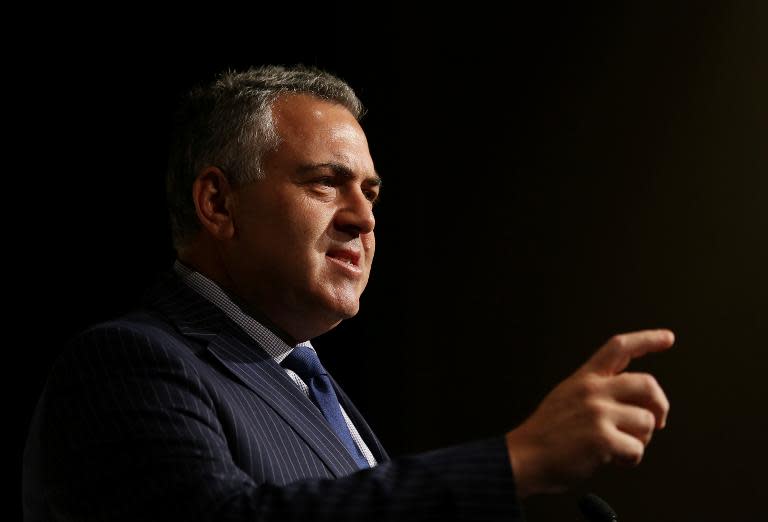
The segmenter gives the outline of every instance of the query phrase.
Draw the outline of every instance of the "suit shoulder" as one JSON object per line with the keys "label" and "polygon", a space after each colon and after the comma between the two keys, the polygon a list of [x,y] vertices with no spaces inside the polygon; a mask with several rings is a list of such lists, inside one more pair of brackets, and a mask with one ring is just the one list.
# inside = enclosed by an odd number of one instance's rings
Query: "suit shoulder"
{"label": "suit shoulder", "polygon": [[204,346],[194,343],[183,335],[164,319],[146,311],[136,311],[115,319],[100,323],[89,327],[69,341],[58,359],[56,366],[70,366],[94,368],[102,367],[111,369],[128,366],[132,367],[154,365],[186,366],[197,361],[196,353]]}

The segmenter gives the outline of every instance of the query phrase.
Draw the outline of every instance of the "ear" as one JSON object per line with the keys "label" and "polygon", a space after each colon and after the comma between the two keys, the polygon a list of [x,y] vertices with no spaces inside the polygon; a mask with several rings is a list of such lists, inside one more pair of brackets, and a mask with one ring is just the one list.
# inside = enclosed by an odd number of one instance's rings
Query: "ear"
{"label": "ear", "polygon": [[234,235],[234,225],[232,213],[234,194],[230,184],[226,176],[219,167],[209,166],[201,170],[193,184],[192,194],[198,218],[202,228],[208,232],[214,239],[221,240],[231,239]]}

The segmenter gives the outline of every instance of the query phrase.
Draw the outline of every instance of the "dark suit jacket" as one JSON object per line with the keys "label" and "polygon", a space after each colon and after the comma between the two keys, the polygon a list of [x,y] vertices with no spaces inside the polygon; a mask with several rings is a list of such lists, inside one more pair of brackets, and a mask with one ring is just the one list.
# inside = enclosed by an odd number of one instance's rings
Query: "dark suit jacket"
{"label": "dark suit jacket", "polygon": [[76,338],[57,361],[37,409],[25,451],[23,486],[26,521],[155,520],[171,521],[344,520],[517,520],[521,518],[503,437],[403,458],[392,461],[349,398],[335,385],[341,403],[380,464],[373,469],[360,471],[317,409],[261,347],[213,305],[185,285],[175,273],[169,271],[151,293],[142,310],[89,329]]}

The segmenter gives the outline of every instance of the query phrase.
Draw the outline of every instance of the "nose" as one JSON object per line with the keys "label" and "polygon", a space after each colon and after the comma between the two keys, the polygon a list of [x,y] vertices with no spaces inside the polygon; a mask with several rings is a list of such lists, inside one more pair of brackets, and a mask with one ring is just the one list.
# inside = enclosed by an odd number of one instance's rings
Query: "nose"
{"label": "nose", "polygon": [[342,198],[342,203],[336,213],[334,221],[334,225],[337,229],[355,237],[364,234],[372,232],[375,226],[375,219],[373,213],[372,204],[365,195],[359,186],[349,190]]}

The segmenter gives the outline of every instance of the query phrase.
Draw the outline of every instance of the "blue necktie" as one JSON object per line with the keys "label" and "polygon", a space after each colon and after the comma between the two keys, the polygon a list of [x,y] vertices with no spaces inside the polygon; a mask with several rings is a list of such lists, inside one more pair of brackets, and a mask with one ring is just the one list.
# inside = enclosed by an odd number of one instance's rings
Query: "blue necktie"
{"label": "blue necktie", "polygon": [[338,400],[327,372],[320,362],[314,349],[300,344],[283,360],[282,366],[295,372],[308,385],[310,398],[314,402],[355,461],[360,469],[369,468],[369,464],[353,440],[347,425],[342,414]]}

